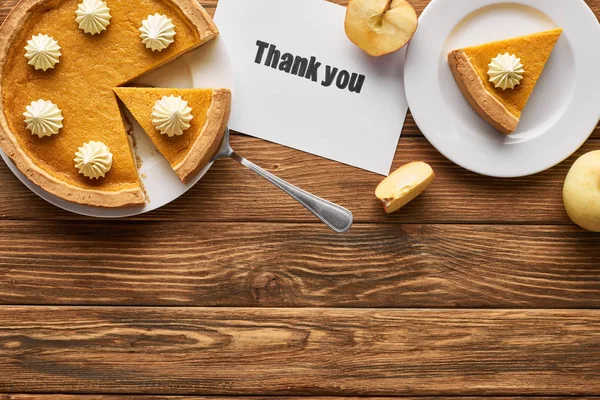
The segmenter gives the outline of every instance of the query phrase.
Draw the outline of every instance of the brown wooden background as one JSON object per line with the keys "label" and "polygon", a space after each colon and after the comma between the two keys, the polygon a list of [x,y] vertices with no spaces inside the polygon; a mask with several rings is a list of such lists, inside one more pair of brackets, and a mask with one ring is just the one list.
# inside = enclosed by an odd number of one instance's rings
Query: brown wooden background
{"label": "brown wooden background", "polygon": [[[397,215],[386,216],[372,195],[380,176],[237,134],[231,140],[240,153],[295,184],[353,210],[357,224],[345,236],[332,233],[295,202],[232,161],[219,161],[193,190],[169,206],[138,218],[118,221],[91,220],[61,211],[33,195],[0,162],[0,399],[51,399],[57,394],[74,394],[67,399],[131,399],[138,395],[271,396],[545,396],[600,395],[600,235],[582,231],[570,223],[561,204],[562,182],[576,156],[600,147],[600,128],[571,159],[540,175],[514,180],[483,178],[453,165],[431,147],[409,117],[396,155],[395,167],[416,159],[432,163],[438,177],[432,189]],[[4,19],[17,0],[0,0],[0,20]],[[587,0],[591,8],[600,16],[600,0]],[[420,13],[428,0],[411,0]],[[217,1],[202,2],[212,14]]]}

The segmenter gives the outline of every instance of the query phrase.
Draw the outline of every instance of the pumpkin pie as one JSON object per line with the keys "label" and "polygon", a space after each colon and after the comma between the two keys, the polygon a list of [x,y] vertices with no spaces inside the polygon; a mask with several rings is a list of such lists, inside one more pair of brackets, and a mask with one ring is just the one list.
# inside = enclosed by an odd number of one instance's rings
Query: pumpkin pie
{"label": "pumpkin pie", "polygon": [[[152,88],[136,88],[123,87],[113,89],[123,103],[153,142],[157,149],[169,162],[171,166],[181,180],[186,182],[207,164],[215,154],[222,140],[230,111],[231,97],[229,89],[174,89]],[[166,97],[181,99],[191,110],[189,111],[190,119],[187,128],[178,135],[169,136],[158,128],[153,113],[157,103]]]}
{"label": "pumpkin pie", "polygon": [[[547,31],[455,50],[449,53],[448,59],[451,70],[459,87],[465,97],[474,109],[489,123],[501,132],[507,134],[514,132],[518,124],[522,113],[562,32],[562,28]],[[491,82],[488,73],[492,60],[503,54],[513,56],[516,60],[520,59],[524,72],[521,76],[520,83],[512,88],[502,88]]]}
{"label": "pumpkin pie", "polygon": [[[139,177],[131,144],[113,88],[123,85],[216,37],[218,31],[210,17],[196,0],[103,0],[110,10],[110,21],[105,13],[90,17],[82,7],[87,6],[89,11],[98,5],[94,1],[84,4],[87,0],[21,0],[0,28],[0,99],[2,106],[0,113],[0,147],[30,180],[48,192],[67,200],[86,205],[105,207],[119,207],[144,204],[145,198]],[[75,168],[74,155],[83,144],[92,142],[106,145],[112,154],[112,166],[106,175],[97,179],[90,179]],[[42,99],[50,106],[56,105],[63,114],[59,133],[41,137],[32,134],[22,115],[31,103]],[[49,35],[60,47],[60,57],[55,65],[46,62],[46,70],[34,68],[25,56],[25,48],[35,35]],[[169,19],[174,26],[175,35],[155,40],[151,37],[161,21],[156,15]],[[186,157],[194,158],[189,150]],[[204,153],[197,158],[204,160]]]}

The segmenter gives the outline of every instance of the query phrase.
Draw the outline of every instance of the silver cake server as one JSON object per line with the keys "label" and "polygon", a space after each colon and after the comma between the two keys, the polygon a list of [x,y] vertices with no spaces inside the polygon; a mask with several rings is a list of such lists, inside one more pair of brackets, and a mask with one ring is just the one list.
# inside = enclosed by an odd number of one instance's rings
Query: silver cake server
{"label": "silver cake server", "polygon": [[227,128],[222,142],[217,154],[213,157],[212,162],[224,158],[231,158],[253,171],[276,186],[296,200],[310,211],[332,229],[337,232],[341,233],[347,231],[351,226],[353,222],[353,214],[348,210],[338,205],[318,197],[291,184],[263,169],[235,153],[230,144],[230,140],[229,129]]}

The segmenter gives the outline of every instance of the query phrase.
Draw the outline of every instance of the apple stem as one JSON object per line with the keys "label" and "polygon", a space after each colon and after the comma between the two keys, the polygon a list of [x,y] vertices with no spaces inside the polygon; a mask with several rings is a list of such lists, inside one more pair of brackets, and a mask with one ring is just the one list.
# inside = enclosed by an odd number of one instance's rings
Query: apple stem
{"label": "apple stem", "polygon": [[391,7],[391,3],[392,5],[393,0],[387,0],[386,6],[385,7],[383,11],[382,10],[382,14],[385,14]]}

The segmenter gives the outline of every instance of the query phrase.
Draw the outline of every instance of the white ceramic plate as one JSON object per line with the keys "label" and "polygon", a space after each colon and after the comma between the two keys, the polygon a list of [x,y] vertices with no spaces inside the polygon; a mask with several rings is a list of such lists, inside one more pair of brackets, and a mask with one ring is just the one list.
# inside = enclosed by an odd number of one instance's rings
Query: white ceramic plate
{"label": "white ceramic plate", "polygon": [[[110,218],[124,217],[142,214],[154,210],[167,204],[181,196],[197,183],[208,170],[212,164],[208,165],[186,184],[182,183],[171,168],[168,162],[158,152],[142,129],[128,112],[128,119],[134,123],[134,136],[136,140],[136,152],[142,160],[140,171],[146,192],[150,201],[145,206],[111,209],[80,205],[66,201],[46,192],[30,181],[21,173],[0,149],[0,154],[13,173],[32,191],[47,201],[61,208],[78,214],[95,217]],[[222,39],[218,37],[204,46],[145,76],[136,82],[160,87],[185,88],[189,87],[210,88],[233,88],[233,77],[228,53]]]}
{"label": "white ceramic plate", "polygon": [[[567,158],[584,143],[600,120],[600,24],[583,0],[514,0],[510,2],[497,0],[433,0],[421,15],[418,29],[408,48],[405,69],[405,84],[408,103],[417,125],[433,146],[454,163],[474,172],[495,177],[516,177],[534,174],[550,168]],[[457,86],[447,63],[447,54],[453,49],[555,28],[564,30],[523,114],[517,130],[512,135],[504,136],[489,125],[470,107]]]}

